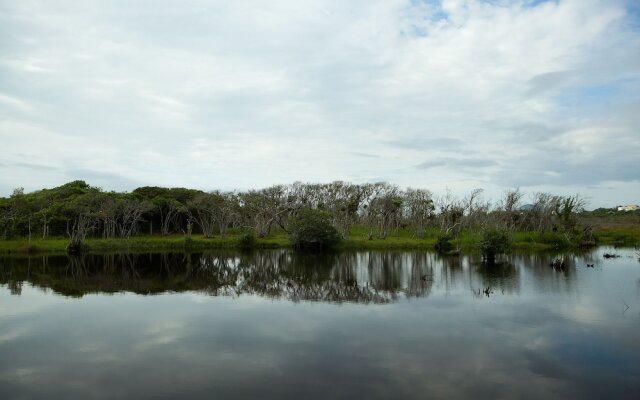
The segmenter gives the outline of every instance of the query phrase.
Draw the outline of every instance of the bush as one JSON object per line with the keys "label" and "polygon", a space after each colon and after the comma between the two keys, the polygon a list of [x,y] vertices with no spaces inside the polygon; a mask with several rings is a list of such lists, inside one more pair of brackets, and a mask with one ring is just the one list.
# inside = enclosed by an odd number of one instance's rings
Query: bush
{"label": "bush", "polygon": [[340,238],[338,232],[332,225],[329,215],[324,211],[312,209],[304,209],[291,219],[289,224],[290,230],[290,234],[289,238],[294,248],[301,249],[324,249],[331,248],[339,242]]}
{"label": "bush", "polygon": [[488,262],[494,262],[496,255],[508,252],[511,247],[511,238],[508,232],[504,230],[492,228],[484,230],[482,236],[480,243],[480,247],[483,255]]}
{"label": "bush", "polygon": [[238,247],[243,250],[248,250],[254,248],[256,243],[256,239],[253,233],[251,232],[246,232],[240,236],[238,243]]}
{"label": "bush", "polygon": [[452,250],[454,246],[451,242],[453,238],[450,234],[444,233],[440,233],[442,234],[438,235],[437,240],[434,246],[437,251],[440,252],[446,252]]}

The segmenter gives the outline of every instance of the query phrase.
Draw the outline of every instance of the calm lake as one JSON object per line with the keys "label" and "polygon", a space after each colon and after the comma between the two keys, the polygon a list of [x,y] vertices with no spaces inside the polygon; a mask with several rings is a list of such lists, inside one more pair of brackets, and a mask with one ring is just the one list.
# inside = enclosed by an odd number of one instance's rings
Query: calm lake
{"label": "calm lake", "polygon": [[[601,248],[578,254],[512,254],[496,266],[485,266],[477,256],[441,257],[433,253],[403,252],[352,252],[329,255],[301,255],[285,250],[241,254],[232,252],[92,255],[79,258],[37,256],[0,258],[0,399],[198,398],[277,399],[347,398],[351,399],[500,398],[538,399],[561,398],[640,398],[640,262],[634,249]],[[565,257],[565,270],[549,267],[556,257]],[[605,253],[617,254],[618,258],[604,258]]]}

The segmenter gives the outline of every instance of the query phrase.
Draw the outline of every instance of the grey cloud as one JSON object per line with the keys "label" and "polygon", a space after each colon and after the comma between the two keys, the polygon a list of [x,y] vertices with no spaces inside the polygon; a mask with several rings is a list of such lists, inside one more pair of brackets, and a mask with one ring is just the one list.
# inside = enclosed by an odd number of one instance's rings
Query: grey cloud
{"label": "grey cloud", "polygon": [[416,168],[423,169],[428,169],[438,167],[445,167],[454,169],[459,168],[478,168],[489,167],[497,165],[496,161],[490,159],[478,158],[456,158],[446,157],[444,158],[436,158],[432,160],[428,160],[417,165]]}
{"label": "grey cloud", "polygon": [[[635,158],[627,156],[618,157],[605,155],[599,160],[576,163],[569,162],[561,152],[534,152],[534,153],[513,161],[514,167],[503,170],[496,174],[496,180],[506,186],[520,187],[542,185],[560,186],[567,185],[582,185],[590,187],[594,187],[605,181],[619,181],[632,183],[640,181],[640,169]],[[602,190],[607,190],[603,186]]]}
{"label": "grey cloud", "polygon": [[419,137],[411,137],[409,138],[392,140],[387,142],[389,145],[402,148],[411,149],[423,149],[446,150],[459,148],[463,146],[464,142],[460,139],[444,137],[427,138]]}
{"label": "grey cloud", "polygon": [[571,83],[576,77],[576,71],[557,71],[540,74],[535,76],[529,80],[530,87],[529,92],[530,96],[538,95],[548,91],[556,89]]}
{"label": "grey cloud", "polygon": [[495,132],[499,132],[505,135],[511,141],[523,145],[536,145],[543,141],[558,135],[568,130],[570,128],[565,124],[557,122],[552,123],[544,122],[523,121],[516,123],[510,121],[506,123],[502,121],[493,120],[484,122],[482,126],[486,131]]}
{"label": "grey cloud", "polygon": [[13,164],[11,164],[15,167],[20,168],[24,168],[33,170],[38,171],[43,171],[60,170],[60,168],[55,166],[38,164],[32,163],[18,162]]}

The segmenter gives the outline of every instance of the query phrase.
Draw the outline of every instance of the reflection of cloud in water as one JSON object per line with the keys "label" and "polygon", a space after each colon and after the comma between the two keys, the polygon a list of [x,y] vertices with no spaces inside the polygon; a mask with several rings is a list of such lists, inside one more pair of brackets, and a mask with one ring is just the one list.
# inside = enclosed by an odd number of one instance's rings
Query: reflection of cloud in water
{"label": "reflection of cloud in water", "polygon": [[[26,328],[22,327],[20,328],[15,328],[9,329],[5,331],[0,331],[0,344],[4,342],[9,342],[14,340],[25,335],[27,332]],[[1,316],[0,316],[1,319],[3,317]]]}
{"label": "reflection of cloud in water", "polygon": [[[524,266],[516,255],[508,258],[506,267],[488,271],[468,257],[445,259],[429,253],[414,257],[413,253],[385,254],[374,252],[314,257],[296,256],[283,251],[245,256],[217,254],[227,260],[213,260],[214,255],[192,255],[189,269],[181,266],[182,256],[169,257],[169,264],[158,268],[159,257],[151,256],[153,262],[120,269],[116,263],[108,268],[115,284],[85,262],[86,274],[75,273],[73,280],[49,281],[54,291],[86,294],[106,289],[136,291],[158,295],[88,296],[66,299],[26,287],[21,296],[11,296],[2,288],[3,299],[19,302],[41,297],[51,302],[43,308],[0,318],[0,357],[0,386],[4,398],[168,397],[213,398],[461,398],[623,398],[639,388],[637,325],[619,313],[611,291],[633,290],[638,276],[638,267],[609,269],[575,269],[560,275],[544,264],[544,256]],[[356,287],[366,286],[393,301],[382,304],[354,302],[348,289]],[[475,299],[470,289],[487,282],[514,290]],[[583,313],[593,307],[607,323],[591,323]],[[311,301],[290,301],[294,289],[306,293]],[[45,288],[32,271],[26,278]],[[53,260],[47,278],[58,277]],[[421,276],[433,274],[422,290]],[[10,272],[19,277],[20,266],[16,264]],[[228,291],[238,295],[208,295]]]}
{"label": "reflection of cloud in water", "polygon": [[182,322],[172,321],[168,321],[161,321],[149,326],[144,329],[144,341],[138,344],[136,349],[142,351],[146,351],[154,347],[169,345],[179,340],[184,334],[184,326]]}

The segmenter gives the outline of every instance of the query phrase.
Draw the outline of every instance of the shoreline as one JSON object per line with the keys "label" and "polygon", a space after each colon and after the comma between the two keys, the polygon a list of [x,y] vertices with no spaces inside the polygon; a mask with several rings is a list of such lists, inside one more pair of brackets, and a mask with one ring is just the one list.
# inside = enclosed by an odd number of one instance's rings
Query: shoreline
{"label": "shoreline", "polygon": [[[240,234],[230,234],[223,238],[217,236],[207,239],[200,235],[193,235],[190,239],[182,235],[158,236],[137,236],[129,238],[91,238],[86,240],[86,253],[120,252],[167,251],[190,251],[223,249],[232,250],[241,250]],[[335,250],[433,250],[437,240],[433,235],[420,239],[414,239],[406,236],[392,235],[384,239],[375,239],[369,240],[363,236],[354,236],[342,241]],[[20,238],[0,241],[0,255],[20,254],[65,254],[69,238],[34,239]],[[571,242],[567,236],[542,234],[534,232],[513,232],[512,250],[524,250],[537,251],[571,249],[581,248],[579,243]],[[595,246],[608,245],[633,246],[640,242],[640,228],[635,232],[595,232]],[[292,248],[286,235],[281,232],[264,238],[257,238],[252,250]],[[476,252],[479,232],[464,232],[451,242],[457,250],[466,253]]]}

